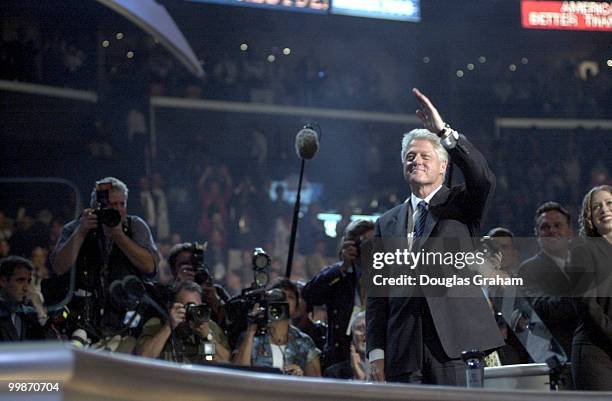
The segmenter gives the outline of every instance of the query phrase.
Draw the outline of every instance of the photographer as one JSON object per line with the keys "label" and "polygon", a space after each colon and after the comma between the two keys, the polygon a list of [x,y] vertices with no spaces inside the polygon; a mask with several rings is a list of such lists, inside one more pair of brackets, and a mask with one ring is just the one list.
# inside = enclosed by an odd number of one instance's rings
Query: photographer
{"label": "photographer", "polygon": [[360,259],[361,243],[373,237],[374,224],[370,221],[358,220],[351,223],[346,227],[340,254],[340,261],[322,269],[320,273],[307,283],[303,291],[304,298],[309,306],[326,305],[328,318],[327,339],[324,354],[324,366],[327,367],[350,359],[351,330],[349,326],[355,315],[365,308],[364,291],[360,282],[362,272]]}
{"label": "photographer", "polygon": [[[230,354],[229,347],[224,333],[214,321],[210,319],[210,309],[208,305],[202,302],[202,288],[192,281],[185,281],[178,286],[174,302],[169,311],[169,321],[162,324],[161,320],[155,317],[148,320],[143,327],[143,331],[137,342],[136,351],[139,355],[152,358],[159,358],[171,361],[194,363],[192,362],[228,362]],[[176,333],[172,337],[172,331]]]}
{"label": "photographer", "polygon": [[212,319],[222,325],[225,320],[225,301],[228,297],[224,289],[219,285],[213,284],[213,279],[207,267],[204,262],[204,254],[206,250],[206,244],[190,243],[181,243],[173,246],[170,251],[168,259],[168,263],[172,274],[174,278],[174,287],[186,282],[194,282],[202,287],[204,301],[209,305],[212,311]]}
{"label": "photographer", "polygon": [[140,217],[127,215],[128,188],[123,182],[113,177],[107,177],[97,182],[92,191],[90,207],[84,210],[79,219],[70,222],[64,226],[54,252],[51,257],[53,270],[58,275],[63,275],[76,268],[76,285],[70,307],[72,311],[68,331],[82,327],[94,337],[102,337],[115,334],[121,329],[123,318],[123,311],[114,307],[109,300],[108,290],[111,283],[128,275],[135,275],[141,278],[154,276],[159,256],[149,228]]}
{"label": "photographer", "polygon": [[249,317],[249,325],[233,358],[234,363],[245,366],[274,367],[282,370],[285,374],[299,376],[321,376],[321,371],[319,358],[320,352],[316,347],[312,339],[290,324],[289,304],[284,292],[279,288],[266,292],[262,307],[256,303]]}

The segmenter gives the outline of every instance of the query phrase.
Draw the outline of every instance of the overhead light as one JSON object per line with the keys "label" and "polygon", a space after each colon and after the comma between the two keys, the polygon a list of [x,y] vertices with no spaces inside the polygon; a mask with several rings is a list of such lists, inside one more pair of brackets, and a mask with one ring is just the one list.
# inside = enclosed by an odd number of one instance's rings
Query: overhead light
{"label": "overhead light", "polygon": [[473,63],[469,63],[468,65],[467,63],[467,69],[471,71],[474,70],[475,66]]}
{"label": "overhead light", "polygon": [[128,59],[132,59],[134,56],[134,52],[132,51],[128,51],[126,55],[126,56]]}
{"label": "overhead light", "polygon": [[481,55],[478,59],[478,61],[482,64],[486,63],[486,59],[487,61],[486,57],[482,56]]}
{"label": "overhead light", "polygon": [[276,57],[275,56],[271,54],[272,55],[270,55],[267,57],[267,61],[271,63],[275,61]]}
{"label": "overhead light", "polygon": [[458,78],[462,78],[464,75],[464,71],[462,70],[457,70],[456,75]]}
{"label": "overhead light", "polygon": [[123,39],[124,38],[124,34],[122,32],[118,32],[116,35],[116,39],[119,40]]}
{"label": "overhead light", "polygon": [[106,48],[107,47],[111,44],[110,43],[108,40],[104,40],[103,42],[102,40],[102,47]]}
{"label": "overhead light", "polygon": [[527,57],[523,57],[522,59],[521,57],[521,63],[525,65],[528,64],[528,59]]}
{"label": "overhead light", "polygon": [[287,47],[283,49],[283,54],[286,55],[290,55],[291,51],[291,49]]}
{"label": "overhead light", "polygon": [[423,57],[423,63],[425,63],[426,64],[430,62],[430,58],[428,56],[424,56],[426,57]]}
{"label": "overhead light", "polygon": [[509,70],[513,72],[517,70],[517,66],[515,64],[511,64],[508,66]]}
{"label": "overhead light", "polygon": [[248,45],[246,43],[242,43],[240,46],[240,48],[242,51],[246,51],[248,49]]}

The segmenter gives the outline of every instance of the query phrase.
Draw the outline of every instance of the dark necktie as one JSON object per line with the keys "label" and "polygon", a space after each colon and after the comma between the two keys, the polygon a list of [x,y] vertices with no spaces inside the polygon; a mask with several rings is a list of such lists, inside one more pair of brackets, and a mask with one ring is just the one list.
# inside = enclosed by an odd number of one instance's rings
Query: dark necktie
{"label": "dark necktie", "polygon": [[420,201],[417,206],[418,213],[416,221],[414,227],[414,237],[421,238],[424,232],[426,220],[428,215],[427,202],[423,201]]}

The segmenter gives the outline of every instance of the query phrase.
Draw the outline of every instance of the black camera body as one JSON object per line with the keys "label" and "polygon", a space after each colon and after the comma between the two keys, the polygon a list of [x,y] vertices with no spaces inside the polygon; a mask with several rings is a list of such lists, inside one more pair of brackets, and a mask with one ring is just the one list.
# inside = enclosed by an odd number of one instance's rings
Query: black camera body
{"label": "black camera body", "polygon": [[196,327],[203,323],[210,321],[211,312],[211,308],[208,304],[204,303],[197,305],[192,302],[185,304],[186,314],[186,321],[189,323],[193,323],[193,326]]}
{"label": "black camera body", "polygon": [[93,212],[97,217],[99,223],[110,227],[114,227],[121,223],[121,214],[110,206],[109,194],[112,187],[112,183],[99,183],[96,187],[96,198],[98,206]]}
{"label": "black camera body", "polygon": [[201,285],[212,280],[208,267],[205,263],[204,258],[207,247],[207,243],[201,244],[197,242],[193,242],[191,248],[192,258],[191,262],[195,273],[194,281],[198,284]]}

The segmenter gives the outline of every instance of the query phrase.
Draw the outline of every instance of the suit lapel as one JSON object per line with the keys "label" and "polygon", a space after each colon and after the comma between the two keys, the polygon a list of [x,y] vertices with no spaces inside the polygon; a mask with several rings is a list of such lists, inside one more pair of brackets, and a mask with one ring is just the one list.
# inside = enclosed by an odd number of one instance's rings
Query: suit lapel
{"label": "suit lapel", "polygon": [[410,204],[409,200],[402,204],[398,211],[398,213],[395,217],[397,222],[395,225],[393,236],[396,237],[407,237],[407,228],[409,224],[412,225],[412,216]]}

